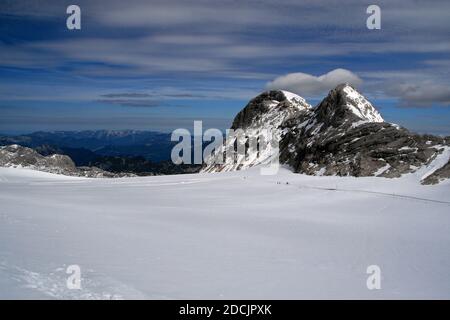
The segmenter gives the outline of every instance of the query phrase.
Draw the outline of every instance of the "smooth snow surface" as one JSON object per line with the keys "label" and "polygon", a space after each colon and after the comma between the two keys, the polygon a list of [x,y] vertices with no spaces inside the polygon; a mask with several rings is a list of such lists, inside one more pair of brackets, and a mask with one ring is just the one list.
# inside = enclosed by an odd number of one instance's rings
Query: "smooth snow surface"
{"label": "smooth snow surface", "polygon": [[[283,169],[275,176],[260,176],[258,168],[235,172],[114,179],[92,179],[67,177],[16,168],[0,168],[0,298],[77,299],[114,299],[145,298],[154,299],[207,298],[211,299],[270,298],[450,298],[450,185],[449,181],[433,186],[419,185],[420,175],[409,174],[400,179],[320,177],[295,174]],[[73,264],[80,265],[82,274],[81,290],[66,289],[66,267]],[[379,265],[382,273],[381,290],[368,290],[366,269],[370,265]]]}

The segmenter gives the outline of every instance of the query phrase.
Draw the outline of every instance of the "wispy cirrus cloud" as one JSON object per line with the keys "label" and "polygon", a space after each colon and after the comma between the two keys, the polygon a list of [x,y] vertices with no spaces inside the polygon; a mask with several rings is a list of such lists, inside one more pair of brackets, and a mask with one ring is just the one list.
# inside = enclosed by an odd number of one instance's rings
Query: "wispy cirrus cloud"
{"label": "wispy cirrus cloud", "polygon": [[386,89],[386,93],[398,97],[400,100],[400,106],[405,107],[421,107],[444,106],[450,106],[450,87],[447,85],[431,82],[416,83],[403,83],[392,86]]}
{"label": "wispy cirrus cloud", "polygon": [[[360,86],[364,94],[382,99],[387,98],[397,100],[400,106],[448,106],[446,87],[450,87],[448,70],[450,15],[449,0],[424,1],[402,0],[397,1],[381,0],[376,2],[382,8],[382,30],[366,29],[367,4],[358,0],[343,1],[331,0],[251,0],[247,1],[223,0],[136,0],[124,1],[76,0],[82,11],[82,31],[72,32],[65,29],[66,7],[72,2],[45,0],[2,0],[0,6],[0,98],[11,104],[40,106],[49,105],[56,106],[51,111],[69,109],[68,105],[92,106],[92,112],[100,108],[109,114],[173,112],[171,108],[155,108],[177,104],[203,106],[202,112],[231,116],[248,100],[265,88],[283,88],[305,95],[322,95],[338,82],[349,82]],[[132,108],[108,108],[99,104]],[[408,110],[408,115],[419,110]]]}
{"label": "wispy cirrus cloud", "polygon": [[152,96],[150,94],[142,93],[111,93],[109,94],[102,94],[101,97],[108,98],[147,98]]}
{"label": "wispy cirrus cloud", "polygon": [[[322,59],[344,58],[350,55],[418,53],[450,54],[450,43],[447,36],[450,20],[444,12],[450,12],[449,1],[437,1],[433,6],[425,2],[395,1],[381,1],[383,28],[378,32],[371,32],[365,28],[366,10],[367,5],[355,0],[340,6],[334,6],[335,1],[250,1],[245,3],[232,1],[130,1],[126,5],[121,1],[109,1],[107,5],[102,1],[94,0],[87,1],[79,0],[86,23],[82,36],[73,37],[68,34],[63,37],[42,41],[21,42],[13,46],[4,44],[0,51],[0,65],[14,67],[63,67],[68,63],[89,63],[96,67],[81,66],[72,71],[87,76],[102,76],[101,66],[108,76],[142,76],[163,73],[177,73],[188,72],[193,74],[268,80],[266,66],[273,64],[283,66]],[[0,14],[33,16],[37,18],[50,16],[63,22],[65,13],[63,3],[55,5],[54,1],[2,1]],[[118,28],[122,31],[116,35],[110,32]]]}
{"label": "wispy cirrus cloud", "polygon": [[[439,63],[440,68],[419,68],[415,70],[372,71],[362,73],[365,79],[368,79],[369,92],[380,92],[389,97],[397,99],[400,107],[422,108],[439,107],[450,107],[450,84],[446,68],[442,69]],[[441,62],[444,60],[438,60]]]}
{"label": "wispy cirrus cloud", "polygon": [[150,108],[163,106],[163,104],[159,101],[152,100],[146,99],[99,99],[95,101],[100,103],[131,107],[139,107]]}

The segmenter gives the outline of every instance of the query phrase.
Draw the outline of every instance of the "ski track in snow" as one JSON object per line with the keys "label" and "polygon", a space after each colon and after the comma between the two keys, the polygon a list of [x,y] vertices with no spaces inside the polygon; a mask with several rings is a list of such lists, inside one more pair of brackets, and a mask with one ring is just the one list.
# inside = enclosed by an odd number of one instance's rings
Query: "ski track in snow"
{"label": "ski track in snow", "polygon": [[437,203],[450,205],[450,201],[444,201],[418,197],[399,194],[393,193],[380,192],[376,191],[361,190],[343,189],[339,188],[321,187],[317,187],[302,185],[301,185],[297,187],[301,189],[307,188],[305,189],[312,189],[330,191],[346,192],[365,193],[385,196],[389,197],[400,198],[398,199],[416,200]]}

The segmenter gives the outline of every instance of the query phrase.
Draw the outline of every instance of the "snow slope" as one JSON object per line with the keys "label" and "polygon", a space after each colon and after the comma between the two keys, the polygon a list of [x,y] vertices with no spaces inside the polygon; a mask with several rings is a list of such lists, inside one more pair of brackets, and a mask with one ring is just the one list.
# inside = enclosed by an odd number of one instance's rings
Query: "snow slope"
{"label": "snow slope", "polygon": [[384,122],[384,120],[380,114],[366,98],[356,90],[348,84],[344,84],[342,87],[342,92],[347,102],[346,107],[358,117],[363,121],[370,122]]}
{"label": "snow slope", "polygon": [[[67,177],[17,168],[0,168],[0,298],[92,299],[253,298],[370,298],[450,298],[450,183],[446,181],[434,186],[419,185],[419,175],[409,174],[400,179],[306,176],[282,170],[275,176],[260,176],[258,168],[227,173],[111,179],[95,179]],[[82,290],[66,289],[66,267],[74,264],[80,265],[82,274]],[[374,264],[380,266],[382,274],[381,290],[368,290],[366,286],[366,267]]]}

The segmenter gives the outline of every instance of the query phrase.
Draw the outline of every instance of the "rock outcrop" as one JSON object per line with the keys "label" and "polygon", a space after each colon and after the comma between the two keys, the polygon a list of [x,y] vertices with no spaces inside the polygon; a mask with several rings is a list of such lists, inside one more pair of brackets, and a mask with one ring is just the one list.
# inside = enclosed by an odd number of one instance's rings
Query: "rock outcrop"
{"label": "rock outcrop", "polygon": [[131,176],[128,174],[117,174],[105,171],[95,167],[76,167],[71,158],[65,155],[55,154],[43,156],[33,149],[17,145],[0,146],[0,166],[5,167],[22,167],[47,172],[67,175],[71,176],[90,177],[116,177]]}

